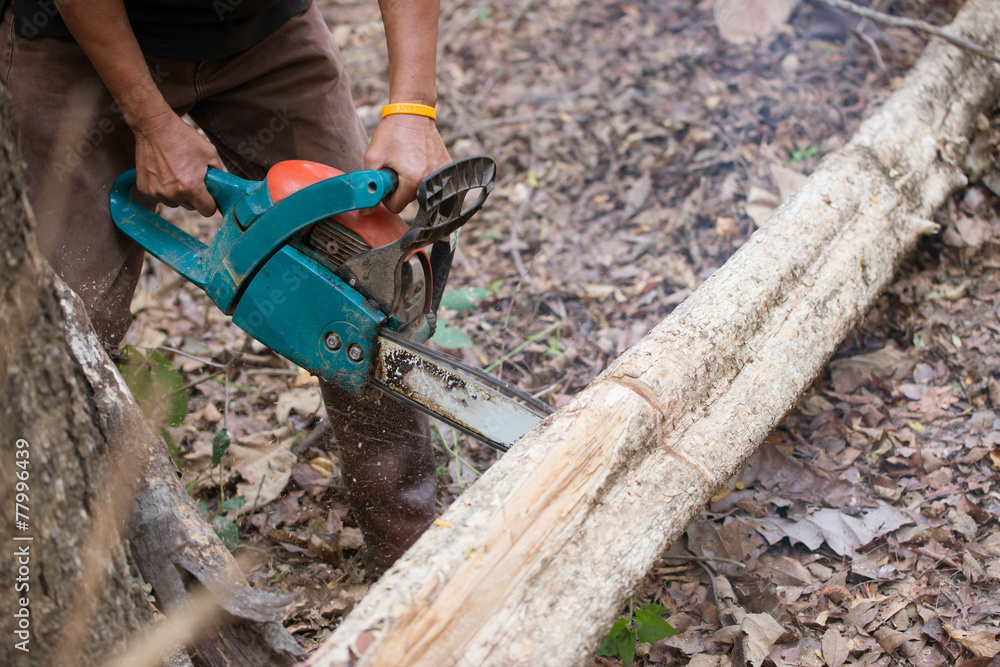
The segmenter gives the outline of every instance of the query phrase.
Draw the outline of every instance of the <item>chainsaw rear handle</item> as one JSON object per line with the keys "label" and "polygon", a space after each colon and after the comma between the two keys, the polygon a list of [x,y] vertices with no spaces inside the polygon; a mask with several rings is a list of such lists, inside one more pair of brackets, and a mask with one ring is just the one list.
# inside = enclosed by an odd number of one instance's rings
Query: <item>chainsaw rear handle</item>
{"label": "chainsaw rear handle", "polygon": [[224,312],[231,313],[246,281],[293,235],[320,220],[352,210],[373,207],[392,191],[395,173],[363,170],[320,181],[301,190],[276,203],[271,200],[266,181],[249,181],[216,169],[208,168],[205,179],[206,186],[225,218],[211,245],[207,246],[133,199],[130,192],[136,183],[135,169],[129,170],[116,179],[110,198],[111,215],[120,230],[206,292]]}
{"label": "chainsaw rear handle", "polygon": [[[149,252],[169,265],[200,288],[205,289],[208,278],[204,270],[203,261],[208,250],[207,246],[132,198],[131,191],[136,185],[136,169],[129,169],[116,179],[110,197],[112,217],[121,230]],[[206,187],[221,211],[229,210],[257,184],[210,167],[205,176]]]}

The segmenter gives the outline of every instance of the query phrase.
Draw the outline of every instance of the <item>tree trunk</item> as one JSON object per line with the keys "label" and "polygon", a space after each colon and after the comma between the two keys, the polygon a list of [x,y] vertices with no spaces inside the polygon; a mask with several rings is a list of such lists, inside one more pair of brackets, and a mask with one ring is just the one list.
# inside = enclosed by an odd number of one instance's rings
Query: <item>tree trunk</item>
{"label": "tree trunk", "polygon": [[[962,169],[976,118],[996,104],[1000,90],[1000,65],[934,40],[900,88],[841,151],[825,160],[804,186],[730,260],[650,334],[622,356],[569,405],[534,430],[492,468],[383,577],[308,663],[313,666],[580,665],[603,637],[622,604],[665,548],[685,530],[707,501],[742,465],[813,381],[842,340],[860,320],[921,236],[937,229],[927,218],[967,179]],[[949,30],[981,44],[995,45],[1000,29],[1000,6],[993,0],[969,0]]]}
{"label": "tree trunk", "polygon": [[[182,489],[162,442],[145,419],[89,323],[79,299],[52,272],[35,245],[33,217],[27,213],[16,152],[10,138],[7,92],[0,89],[0,315],[5,334],[0,338],[0,454],[3,458],[0,488],[7,565],[0,569],[0,607],[5,631],[0,653],[4,665],[98,665],[128,649],[126,665],[158,664],[162,650],[141,656],[144,637],[136,633],[151,620],[151,609],[142,585],[149,582],[162,611],[179,616],[198,610],[203,623],[190,629],[192,662],[199,666],[291,665],[303,652],[277,621],[288,597],[249,588],[235,561]],[[200,603],[209,609],[193,610],[189,590],[200,586],[208,591]]]}
{"label": "tree trunk", "polygon": [[108,484],[115,475],[116,453],[91,409],[90,385],[65,339],[65,319],[52,272],[39,257],[34,241],[33,218],[26,216],[18,160],[9,136],[8,95],[3,91],[0,128],[0,322],[5,323],[0,343],[2,378],[0,422],[0,457],[4,565],[0,571],[0,614],[4,620],[4,639],[0,646],[0,663],[12,665],[53,665],[68,654],[78,665],[97,665],[151,617],[150,608],[123,541],[115,538],[104,544],[99,568],[90,558],[99,521],[93,510],[109,504]]}

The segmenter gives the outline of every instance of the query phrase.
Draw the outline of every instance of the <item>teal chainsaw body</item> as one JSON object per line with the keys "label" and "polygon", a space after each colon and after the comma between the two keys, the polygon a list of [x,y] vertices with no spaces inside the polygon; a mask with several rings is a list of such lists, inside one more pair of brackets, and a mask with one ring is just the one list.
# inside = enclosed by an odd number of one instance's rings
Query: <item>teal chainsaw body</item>
{"label": "teal chainsaw body", "polygon": [[[394,173],[368,170],[345,174],[314,163],[292,161],[274,166],[264,181],[250,181],[210,168],[205,183],[224,218],[210,245],[203,243],[133,199],[135,170],[126,171],[115,181],[110,198],[112,218],[121,231],[200,288],[247,333],[300,366],[357,396],[369,375],[374,339],[382,327],[405,334],[410,340],[427,340],[434,327],[434,314],[450,265],[455,233],[481,206],[492,187],[495,166],[490,158],[471,158],[451,164],[423,180],[418,190],[419,213],[411,224],[395,221],[396,232],[375,231],[375,240],[360,237],[348,222],[347,229],[335,221],[352,211],[376,207],[395,187]],[[314,238],[324,225],[352,241],[354,250],[336,259]],[[406,292],[406,278],[419,280],[422,271],[429,281],[413,294]],[[478,200],[468,205],[465,194],[478,189]],[[430,257],[422,248],[432,246]]]}

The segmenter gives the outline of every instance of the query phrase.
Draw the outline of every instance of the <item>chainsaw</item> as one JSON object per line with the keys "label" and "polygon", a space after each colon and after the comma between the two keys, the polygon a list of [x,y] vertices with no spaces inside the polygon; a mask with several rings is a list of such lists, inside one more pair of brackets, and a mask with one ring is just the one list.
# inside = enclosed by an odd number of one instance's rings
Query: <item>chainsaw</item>
{"label": "chainsaw", "polygon": [[204,181],[224,218],[211,243],[206,245],[132,198],[136,177],[134,168],[117,177],[110,196],[112,218],[120,230],[199,288],[246,333],[299,366],[354,396],[368,383],[501,451],[505,451],[552,409],[508,383],[421,345],[432,335],[460,229],[482,206],[493,186],[496,164],[484,156],[453,162],[425,178],[418,187],[416,216],[410,224],[380,204],[398,185],[395,173],[387,169],[346,173],[318,163],[294,160],[274,164],[263,181],[250,181],[210,167]]}

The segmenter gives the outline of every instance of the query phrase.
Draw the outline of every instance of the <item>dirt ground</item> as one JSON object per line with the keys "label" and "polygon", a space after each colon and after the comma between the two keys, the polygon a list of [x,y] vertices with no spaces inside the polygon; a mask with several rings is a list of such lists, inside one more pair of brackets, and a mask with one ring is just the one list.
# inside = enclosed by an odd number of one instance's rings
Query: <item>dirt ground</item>
{"label": "dirt ground", "polygon": [[[864,28],[865,40],[852,31],[857,22],[802,4],[778,35],[740,47],[719,39],[709,0],[443,2],[439,60],[439,126],[454,157],[488,154],[499,164],[498,183],[483,212],[465,228],[449,288],[484,287],[469,309],[441,311],[443,325],[464,332],[472,344],[454,352],[561,406],[674,308],[741,246],[789,186],[849,139],[861,120],[891,93],[922,50],[923,38],[903,29]],[[737,478],[709,506],[634,593],[633,605],[654,602],[668,609],[677,635],[638,647],[635,665],[742,665],[728,630],[735,612],[769,613],[784,633],[757,638],[767,665],[996,666],[1000,625],[1000,209],[995,193],[976,183],[937,213],[944,233],[925,240],[863,324],[845,341],[825,372]],[[138,317],[129,342],[162,350],[191,382],[188,417],[171,432],[189,482],[204,470],[216,435],[224,426],[235,442],[223,462],[222,493],[247,497],[243,508],[223,512],[240,528],[239,551],[255,562],[250,575],[256,583],[301,592],[285,623],[308,650],[325,638],[368,588],[357,554],[361,541],[325,440],[309,438],[323,414],[314,380],[258,345],[250,345],[228,376],[197,382],[244,348],[245,336],[194,289],[151,260],[132,308]],[[322,4],[348,64],[359,113],[371,129],[387,96],[383,40],[375,2],[334,0]],[[442,429],[437,440],[442,510],[496,458],[491,450]],[[961,0],[902,0],[889,4],[895,13],[945,24]],[[1000,154],[1000,118],[983,123],[976,141],[985,160]],[[220,503],[219,479],[204,473],[193,491],[213,516]],[[215,223],[186,216],[185,223],[205,236]]]}

